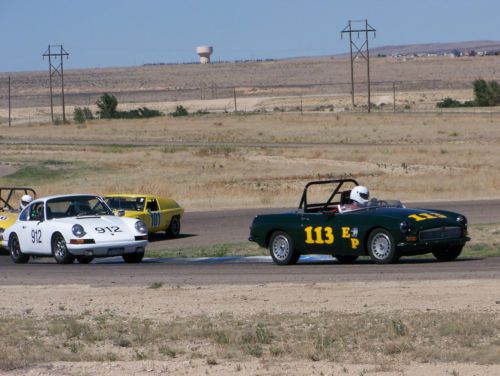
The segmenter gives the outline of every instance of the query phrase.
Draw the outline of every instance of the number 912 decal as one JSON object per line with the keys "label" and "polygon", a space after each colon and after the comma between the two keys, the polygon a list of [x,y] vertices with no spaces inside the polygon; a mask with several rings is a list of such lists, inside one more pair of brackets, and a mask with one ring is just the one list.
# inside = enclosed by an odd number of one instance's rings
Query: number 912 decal
{"label": "number 912 decal", "polygon": [[122,230],[117,226],[108,226],[104,227],[97,227],[95,228],[96,232],[103,234],[107,232],[112,233],[122,232]]}

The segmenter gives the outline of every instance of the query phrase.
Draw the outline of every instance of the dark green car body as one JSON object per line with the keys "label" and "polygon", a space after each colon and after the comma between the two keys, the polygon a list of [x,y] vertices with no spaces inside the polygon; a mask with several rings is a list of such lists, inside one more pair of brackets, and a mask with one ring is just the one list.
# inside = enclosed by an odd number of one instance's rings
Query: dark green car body
{"label": "dark green car body", "polygon": [[[289,212],[256,216],[252,223],[249,240],[257,243],[262,247],[270,247],[274,234],[282,234],[282,240],[289,243],[290,251],[295,255],[281,263],[273,255],[273,250],[271,246],[271,255],[277,264],[290,264],[295,262],[301,254],[331,254],[340,260],[353,261],[357,256],[370,255],[375,262],[386,263],[397,261],[400,256],[433,253],[438,259],[447,260],[456,258],[467,241],[467,222],[465,217],[458,213],[440,210],[409,209],[403,206],[398,202],[372,201],[368,207],[351,211],[339,211],[338,206],[343,204],[342,199],[335,201],[336,196],[346,196],[346,191],[341,191],[342,186],[350,183],[358,185],[353,178],[310,183],[306,186],[299,209]],[[312,185],[329,183],[338,185],[329,200],[319,204],[307,204],[307,190]],[[372,256],[381,253],[377,251],[378,241],[382,246],[391,247],[389,258]],[[376,234],[381,234],[377,241]]]}

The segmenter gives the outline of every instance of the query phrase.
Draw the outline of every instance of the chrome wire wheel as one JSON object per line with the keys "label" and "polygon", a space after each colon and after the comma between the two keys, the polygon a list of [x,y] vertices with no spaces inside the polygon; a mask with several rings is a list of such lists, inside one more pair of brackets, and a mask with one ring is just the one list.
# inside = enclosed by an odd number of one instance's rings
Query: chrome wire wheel
{"label": "chrome wire wheel", "polygon": [[282,234],[278,234],[278,235],[274,237],[272,244],[272,251],[275,258],[280,261],[285,261],[289,255],[290,253],[290,244],[287,237],[286,236]]}
{"label": "chrome wire wheel", "polygon": [[377,233],[372,239],[370,244],[371,252],[376,259],[380,260],[384,260],[388,258],[391,253],[392,249],[391,238],[390,240],[389,236],[383,233]]}

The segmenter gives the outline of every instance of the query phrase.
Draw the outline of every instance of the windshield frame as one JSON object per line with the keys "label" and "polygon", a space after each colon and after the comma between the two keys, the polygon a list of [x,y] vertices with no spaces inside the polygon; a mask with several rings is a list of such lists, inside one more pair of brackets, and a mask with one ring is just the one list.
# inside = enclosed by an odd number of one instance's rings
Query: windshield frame
{"label": "windshield frame", "polygon": [[[72,196],[62,196],[51,198],[46,200],[45,205],[45,219],[48,220],[66,218],[74,218],[90,216],[106,216],[104,215],[114,216],[113,212],[102,197],[94,195],[76,195]],[[49,204],[54,203],[69,202],[68,206],[72,205],[75,202],[87,201],[93,200],[97,200],[96,207],[98,203],[101,204],[104,210],[104,213],[98,212],[79,213],[75,215],[66,215],[59,217],[54,217],[48,218],[49,208],[50,210]],[[94,211],[95,206],[90,210]]]}
{"label": "windshield frame", "polygon": [[[125,195],[121,196],[105,196],[104,199],[109,208],[113,211],[127,211],[139,213],[145,212],[145,210],[148,199],[146,196],[128,196]],[[142,208],[140,209],[131,210],[130,208],[114,208],[110,205],[108,204],[108,200],[114,200],[131,202],[139,200],[142,205]]]}

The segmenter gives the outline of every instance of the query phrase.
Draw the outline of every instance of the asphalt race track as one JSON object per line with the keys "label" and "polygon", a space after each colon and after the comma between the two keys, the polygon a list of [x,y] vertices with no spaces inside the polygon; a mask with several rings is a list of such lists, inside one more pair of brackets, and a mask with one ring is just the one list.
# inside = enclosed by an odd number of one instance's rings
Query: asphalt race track
{"label": "asphalt race track", "polygon": [[[0,284],[24,284],[28,285],[51,284],[64,284],[115,285],[146,284],[155,281],[171,284],[261,283],[282,282],[317,282],[426,279],[500,278],[500,256],[484,259],[468,259],[443,263],[435,262],[431,255],[428,259],[404,259],[397,265],[375,265],[363,260],[353,265],[339,265],[334,259],[322,258],[301,260],[297,266],[281,267],[272,264],[268,258],[229,258],[198,260],[147,259],[141,264],[133,265],[122,263],[119,258],[103,260],[89,265],[55,265],[50,258],[24,265],[13,264],[4,251],[0,256]],[[238,210],[186,213],[182,226],[182,236],[177,239],[165,239],[159,234],[153,238],[148,248],[153,249],[179,248],[200,245],[242,242],[247,240],[251,220],[257,213],[279,212],[287,209],[244,209]],[[478,200],[470,201],[411,203],[406,206],[457,211],[467,216],[470,224],[500,223],[500,200]]]}

